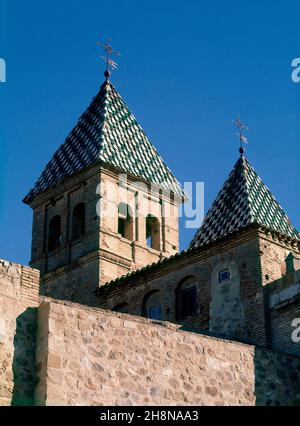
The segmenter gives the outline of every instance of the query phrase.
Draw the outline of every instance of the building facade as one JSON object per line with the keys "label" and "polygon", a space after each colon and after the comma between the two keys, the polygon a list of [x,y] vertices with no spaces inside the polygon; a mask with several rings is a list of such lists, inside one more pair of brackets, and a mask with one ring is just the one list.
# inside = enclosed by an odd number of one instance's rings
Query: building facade
{"label": "building facade", "polygon": [[[163,161],[110,81],[107,77],[100,90],[63,144],[57,151],[24,201],[32,207],[34,212],[31,266],[41,272],[41,295],[146,317],[161,321],[166,320],[247,342],[285,350],[299,354],[299,345],[291,341],[293,317],[299,309],[299,234],[286,214],[246,158],[242,148],[239,158],[186,252],[179,255],[178,206],[186,199],[182,188]],[[283,308],[276,303],[282,298],[288,298]],[[278,337],[276,333],[285,334],[286,338]]]}
{"label": "building facade", "polygon": [[178,208],[186,197],[181,187],[143,131],[110,81],[106,72],[106,81],[66,140],[59,148],[24,201],[33,209],[32,249],[30,268],[0,260],[0,405],[300,405],[300,241],[298,232],[246,158],[243,151],[187,250],[179,254]]}

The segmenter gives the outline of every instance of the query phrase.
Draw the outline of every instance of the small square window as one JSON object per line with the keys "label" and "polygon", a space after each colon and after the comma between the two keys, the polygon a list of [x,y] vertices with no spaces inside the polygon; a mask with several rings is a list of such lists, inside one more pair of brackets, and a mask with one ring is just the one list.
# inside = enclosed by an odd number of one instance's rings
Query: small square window
{"label": "small square window", "polygon": [[225,270],[219,272],[219,283],[224,283],[222,282],[230,281],[231,277],[229,269],[225,269]]}

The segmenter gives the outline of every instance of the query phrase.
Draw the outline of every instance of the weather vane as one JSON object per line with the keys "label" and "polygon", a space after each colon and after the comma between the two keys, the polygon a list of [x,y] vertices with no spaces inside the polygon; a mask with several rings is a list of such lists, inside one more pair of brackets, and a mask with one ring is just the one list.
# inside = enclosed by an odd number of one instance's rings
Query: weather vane
{"label": "weather vane", "polygon": [[234,121],[232,122],[235,124],[239,131],[237,134],[238,138],[239,136],[240,144],[240,150],[239,150],[241,154],[244,154],[245,151],[244,146],[243,144],[247,144],[248,142],[248,140],[244,133],[244,131],[249,130],[249,129],[241,120],[239,115],[238,118]]}
{"label": "weather vane", "polygon": [[106,70],[104,74],[107,80],[108,80],[111,74],[111,70],[117,70],[118,68],[118,64],[111,58],[113,55],[120,56],[120,52],[114,51],[111,45],[111,39],[107,39],[105,43],[97,42],[98,45],[102,47],[106,53],[106,56],[101,56],[101,58],[106,64]]}

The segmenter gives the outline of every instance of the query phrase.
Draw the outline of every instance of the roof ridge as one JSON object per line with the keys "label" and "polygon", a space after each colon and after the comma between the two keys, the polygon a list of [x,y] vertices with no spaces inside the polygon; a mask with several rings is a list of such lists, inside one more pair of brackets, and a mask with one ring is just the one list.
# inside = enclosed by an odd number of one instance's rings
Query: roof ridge
{"label": "roof ridge", "polygon": [[252,214],[250,198],[250,189],[248,184],[247,175],[247,167],[251,168],[251,166],[250,164],[244,155],[241,155],[241,158],[243,162],[243,171],[245,182],[245,188],[247,195],[246,199],[247,201],[248,212],[250,221],[250,223],[253,223],[254,219],[253,215]]}
{"label": "roof ridge", "polygon": [[[269,196],[272,200],[272,201],[276,206],[283,216],[290,225],[290,226],[294,228],[294,230],[298,232],[294,227],[291,221],[281,205],[277,200],[267,185],[266,185],[258,174],[248,161],[247,160],[247,164],[251,171],[254,175],[257,180],[259,181],[261,185],[266,191],[264,199],[265,201],[268,197]],[[249,197],[250,195],[250,182],[247,181],[247,189],[249,193]],[[257,219],[256,215],[253,215],[253,221],[256,221]],[[251,214],[253,213],[251,209]]]}
{"label": "roof ridge", "polygon": [[[103,115],[103,123],[100,130],[100,139],[101,139],[103,143],[101,144],[100,145],[99,153],[98,154],[98,158],[101,158],[101,154],[104,148],[104,128],[106,120],[107,112],[108,109],[106,105],[104,106]],[[107,88],[110,86],[114,87],[113,86],[108,79],[102,85],[100,88],[100,90],[97,96],[99,96],[103,87],[104,91],[105,89],[105,95],[106,99],[108,97],[108,93]]]}

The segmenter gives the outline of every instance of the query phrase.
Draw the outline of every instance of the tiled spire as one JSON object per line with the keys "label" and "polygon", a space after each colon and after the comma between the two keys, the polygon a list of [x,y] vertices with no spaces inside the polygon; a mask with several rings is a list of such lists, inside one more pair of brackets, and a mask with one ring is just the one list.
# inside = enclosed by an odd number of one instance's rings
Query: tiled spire
{"label": "tiled spire", "polygon": [[180,185],[147,137],[112,84],[107,80],[102,85],[99,92],[65,141],[56,152],[51,160],[47,165],[34,187],[25,198],[24,202],[28,203],[42,192],[57,185],[65,179],[98,161],[113,166],[119,170],[155,184],[161,185],[163,189],[170,190],[179,195],[183,194]]}
{"label": "tiled spire", "polygon": [[251,224],[255,223],[265,226],[271,230],[277,231],[289,237],[299,238],[299,234],[283,210],[242,153],[235,166],[206,216],[203,223],[191,243],[190,247],[196,247],[214,241]]}

